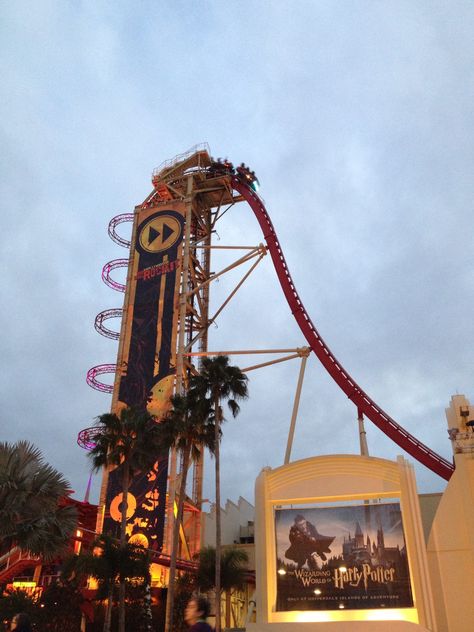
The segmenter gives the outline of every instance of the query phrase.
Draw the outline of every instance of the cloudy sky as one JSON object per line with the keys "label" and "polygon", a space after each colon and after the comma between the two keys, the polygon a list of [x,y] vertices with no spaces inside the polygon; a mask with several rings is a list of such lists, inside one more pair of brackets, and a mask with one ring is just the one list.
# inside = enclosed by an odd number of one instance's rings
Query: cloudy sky
{"label": "cloudy sky", "polygon": [[[463,393],[473,400],[473,199],[474,5],[469,1],[438,1],[181,0],[144,2],[18,0],[0,3],[2,90],[0,105],[2,230],[1,373],[1,440],[29,439],[41,448],[46,458],[69,478],[78,498],[84,495],[88,474],[86,455],[76,444],[77,432],[110,407],[110,397],[92,390],[84,382],[89,366],[115,361],[116,343],[100,337],[92,327],[96,312],[121,305],[123,297],[101,283],[102,264],[127,253],[108,239],[106,226],[113,215],[130,211],[151,192],[150,174],[156,165],[202,141],[209,142],[213,155],[252,165],[261,181],[261,194],[275,226],[297,289],[312,319],[332,351],[362,388],[405,428],[446,458],[451,458],[444,412],[452,394]],[[223,440],[223,497],[253,499],[253,481],[262,467],[282,465],[299,363],[294,361],[249,374],[251,396],[237,420],[227,422]],[[304,342],[281,293],[270,259],[266,257],[211,333],[209,348],[222,350],[303,346]],[[308,363],[292,457],[358,452],[356,412],[313,356]],[[257,245],[263,238],[249,208],[241,203],[218,225],[219,244]],[[373,455],[393,459],[402,451],[367,421],[369,448]],[[443,480],[416,464],[420,491],[443,490]],[[234,281],[229,276],[213,288],[212,302],[216,307]],[[211,466],[207,461],[205,496],[213,498]],[[243,367],[254,363],[255,358],[231,358]]]}

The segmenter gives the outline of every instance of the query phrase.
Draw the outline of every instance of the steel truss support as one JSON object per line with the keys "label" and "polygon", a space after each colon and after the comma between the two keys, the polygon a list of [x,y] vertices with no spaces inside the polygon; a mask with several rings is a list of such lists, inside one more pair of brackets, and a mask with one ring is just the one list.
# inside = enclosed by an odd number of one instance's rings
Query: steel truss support
{"label": "steel truss support", "polygon": [[[199,319],[196,313],[196,320],[195,324],[200,328],[195,336],[190,340],[185,350],[185,355],[208,330],[211,324],[213,324],[224,309],[226,307],[266,254],[266,247],[262,244],[256,247],[228,247],[228,249],[238,249],[242,248],[251,251],[219,272],[212,275],[200,283],[198,282],[192,290],[188,292],[187,297],[189,299],[196,295],[198,303],[202,311],[203,304],[208,308],[208,300],[203,300],[202,295],[204,291],[208,297],[208,288],[211,283],[237,267],[246,263],[257,256],[258,258],[240,280],[211,318],[209,318],[206,310],[206,319]],[[227,247],[215,247],[222,249]],[[193,280],[197,281],[196,275]],[[192,305],[188,308],[193,309]]]}
{"label": "steel truss support", "polygon": [[271,349],[265,350],[228,350],[214,351],[192,352],[187,352],[184,354],[188,357],[198,357],[224,355],[228,356],[239,355],[277,354],[286,353],[291,354],[281,358],[275,359],[262,363],[243,368],[241,372],[248,372],[257,369],[262,368],[300,357],[307,358],[311,351],[310,347],[302,347],[298,348]]}
{"label": "steel truss support", "polygon": [[248,350],[209,351],[193,353],[186,353],[186,355],[195,357],[225,355],[246,355],[287,353],[291,354],[283,357],[254,365],[241,369],[245,373],[257,369],[280,363],[300,357],[301,363],[297,385],[295,394],[285,455],[284,464],[289,463],[293,441],[296,422],[303,383],[307,359],[312,350],[308,347],[303,347],[292,349]]}
{"label": "steel truss support", "polygon": [[[228,174],[214,171],[207,147],[202,146],[162,164],[153,174],[154,189],[141,206],[166,208],[166,203],[177,199],[186,205],[184,229],[183,253],[181,263],[181,288],[179,296],[175,392],[183,392],[190,375],[199,371],[199,363],[195,368],[191,358],[217,354],[208,350],[208,333],[210,326],[214,324],[267,253],[267,246],[260,244],[256,246],[228,246],[213,245],[212,240],[218,221],[238,202],[243,201],[243,197],[236,193]],[[202,503],[202,459],[193,466],[192,498],[187,500],[186,516],[182,524],[191,557],[198,549],[200,544],[200,514]],[[209,315],[209,290],[212,283],[243,264],[247,268],[220,305]],[[243,368],[245,372],[298,358],[305,364],[309,350],[305,348],[225,352],[218,352],[230,355],[241,354],[274,354],[281,356]],[[170,458],[166,535],[164,551],[170,553],[177,486],[180,468],[175,453]],[[244,251],[237,259],[217,272],[211,274],[211,258],[213,251],[228,250]],[[294,428],[303,379],[300,371],[291,424]]]}
{"label": "steel truss support", "polygon": [[[192,366],[186,353],[198,349],[203,353],[207,348],[208,330],[251,273],[266,252],[265,246],[242,247],[246,252],[241,258],[216,274],[210,272],[212,250],[226,248],[212,245],[212,238],[217,222],[236,202],[241,200],[240,195],[235,196],[228,177],[222,175],[209,175],[210,158],[207,146],[202,146],[162,164],[153,174],[154,189],[141,206],[151,207],[165,205],[167,201],[180,200],[186,205],[181,273],[181,287],[178,308],[179,312],[177,340],[175,392],[183,392],[190,374],[199,370]],[[192,499],[187,499],[186,514],[182,527],[186,533],[189,550],[186,554],[192,555],[198,550],[200,543],[200,515],[202,500],[202,459],[192,467]],[[248,261],[253,265],[213,317],[209,319],[209,285],[216,279]],[[170,461],[167,507],[167,519],[164,550],[170,553],[174,518],[173,508],[176,501],[180,468],[175,453],[171,453]],[[190,510],[190,501],[195,509]]]}

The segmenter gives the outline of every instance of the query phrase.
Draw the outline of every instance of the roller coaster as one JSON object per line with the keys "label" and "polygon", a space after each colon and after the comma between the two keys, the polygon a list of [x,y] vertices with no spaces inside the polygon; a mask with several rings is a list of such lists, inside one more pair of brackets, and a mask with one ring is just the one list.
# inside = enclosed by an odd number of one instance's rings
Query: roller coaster
{"label": "roller coaster", "polygon": [[[308,354],[312,351],[333,380],[355,407],[360,427],[365,417],[412,457],[447,481],[452,474],[455,466],[432,450],[407,431],[380,407],[358,384],[336,358],[315,327],[295,287],[278,238],[265,204],[258,194],[259,182],[255,173],[243,163],[236,167],[228,160],[212,159],[207,145],[199,145],[189,151],[161,164],[152,174],[153,190],[134,212],[118,215],[110,221],[108,231],[112,241],[130,250],[129,258],[116,259],[105,264],[102,271],[102,279],[110,288],[125,294],[124,306],[105,310],[97,315],[94,325],[96,330],[107,338],[119,341],[118,362],[94,366],[87,372],[87,383],[96,390],[112,394],[112,410],[117,410],[120,383],[131,369],[129,362],[129,339],[134,310],[130,295],[134,293],[133,279],[143,279],[145,274],[162,278],[179,268],[180,292],[174,309],[179,311],[177,322],[176,355],[172,363],[174,389],[181,392],[188,373],[197,371],[193,356],[217,355],[208,349],[208,330],[262,258],[269,253],[280,285],[291,312],[309,347],[273,350],[278,353],[291,352],[287,357],[243,369],[247,371],[297,357],[302,358],[302,371]],[[182,258],[137,271],[135,244],[137,233],[146,224],[139,217],[169,216],[174,203],[185,207]],[[262,232],[265,243],[255,247],[217,246],[212,244],[216,223],[233,205],[245,201],[251,209]],[[209,316],[209,285],[223,274],[253,259],[252,266],[214,315]],[[200,515],[202,500],[202,468],[195,464],[192,495],[185,502],[191,527],[187,532],[188,558],[200,547]],[[245,249],[246,253],[238,260],[218,273],[210,272],[210,253],[213,248]],[[172,454],[169,466],[169,487],[167,491],[167,533],[162,554],[169,552],[172,515],[178,466],[176,455]],[[96,428],[88,428],[79,434],[78,443],[87,450],[94,445]],[[118,234],[117,227],[126,222],[133,222],[132,240],[127,239]],[[119,268],[128,268],[127,283],[115,281],[112,273]],[[290,431],[285,462],[289,459],[294,424]],[[102,375],[114,374],[114,384],[102,382]],[[223,351],[218,353],[269,353],[262,350],[246,351]],[[153,240],[162,230],[161,225],[153,224]],[[108,325],[112,319],[121,321],[120,330]],[[297,394],[292,425],[297,412]],[[105,498],[104,481],[100,502]],[[163,230],[172,233],[172,229],[163,225]]]}
{"label": "roller coaster", "polygon": [[[353,403],[359,416],[364,415],[395,443],[414,458],[447,481],[454,470],[454,465],[432,450],[407,431],[370,398],[338,361],[315,327],[295,287],[270,216],[257,192],[259,185],[256,175],[243,163],[236,167],[227,160],[214,160],[207,155],[196,164],[192,163],[186,170],[186,163],[194,152],[191,151],[161,165],[153,174],[154,191],[143,204],[148,204],[157,196],[162,199],[171,198],[172,185],[166,186],[163,174],[172,174],[181,164],[180,177],[197,170],[206,181],[212,181],[216,178],[225,179],[233,194],[238,193],[238,201],[245,200],[252,210],[261,229],[281,287],[292,314],[312,351],[338,386]],[[103,311],[96,317],[95,328],[103,335],[113,339],[119,339],[119,333],[108,328],[104,323],[108,319],[121,317],[122,310],[118,308]],[[115,371],[117,366],[108,364],[94,367],[88,372],[87,381],[93,388],[111,393],[114,387],[97,380],[97,376]],[[102,277],[107,286],[124,293],[127,286],[111,279],[111,274],[116,268],[128,266],[128,259],[117,259],[106,264],[102,272]],[[133,221],[133,214],[122,214],[113,218],[109,225],[109,235],[117,244],[130,248],[130,242],[117,234],[116,228],[120,223]],[[197,145],[194,154],[208,153]]]}

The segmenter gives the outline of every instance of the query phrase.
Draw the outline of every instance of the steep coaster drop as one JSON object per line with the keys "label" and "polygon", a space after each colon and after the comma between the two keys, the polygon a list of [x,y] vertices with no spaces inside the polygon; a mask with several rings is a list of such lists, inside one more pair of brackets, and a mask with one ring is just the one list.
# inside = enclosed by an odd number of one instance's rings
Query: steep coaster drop
{"label": "steep coaster drop", "polygon": [[282,289],[293,315],[312,350],[339,387],[356,406],[359,412],[363,413],[383,432],[398,445],[421,463],[446,480],[450,479],[455,467],[448,461],[426,446],[396,422],[365,393],[345,370],[332,353],[319,334],[306,311],[294,285],[284,257],[283,252],[268,213],[262,201],[244,178],[239,175],[232,176],[232,185],[246,200],[255,214],[263,233]]}

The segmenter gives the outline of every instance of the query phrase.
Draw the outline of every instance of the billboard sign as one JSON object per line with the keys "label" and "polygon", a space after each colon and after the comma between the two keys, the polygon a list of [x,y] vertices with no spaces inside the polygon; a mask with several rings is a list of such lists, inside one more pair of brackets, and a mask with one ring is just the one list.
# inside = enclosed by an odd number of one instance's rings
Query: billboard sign
{"label": "billboard sign", "polygon": [[399,502],[290,509],[284,508],[275,510],[276,559],[277,611],[395,608],[413,607],[413,601],[401,510]]}

